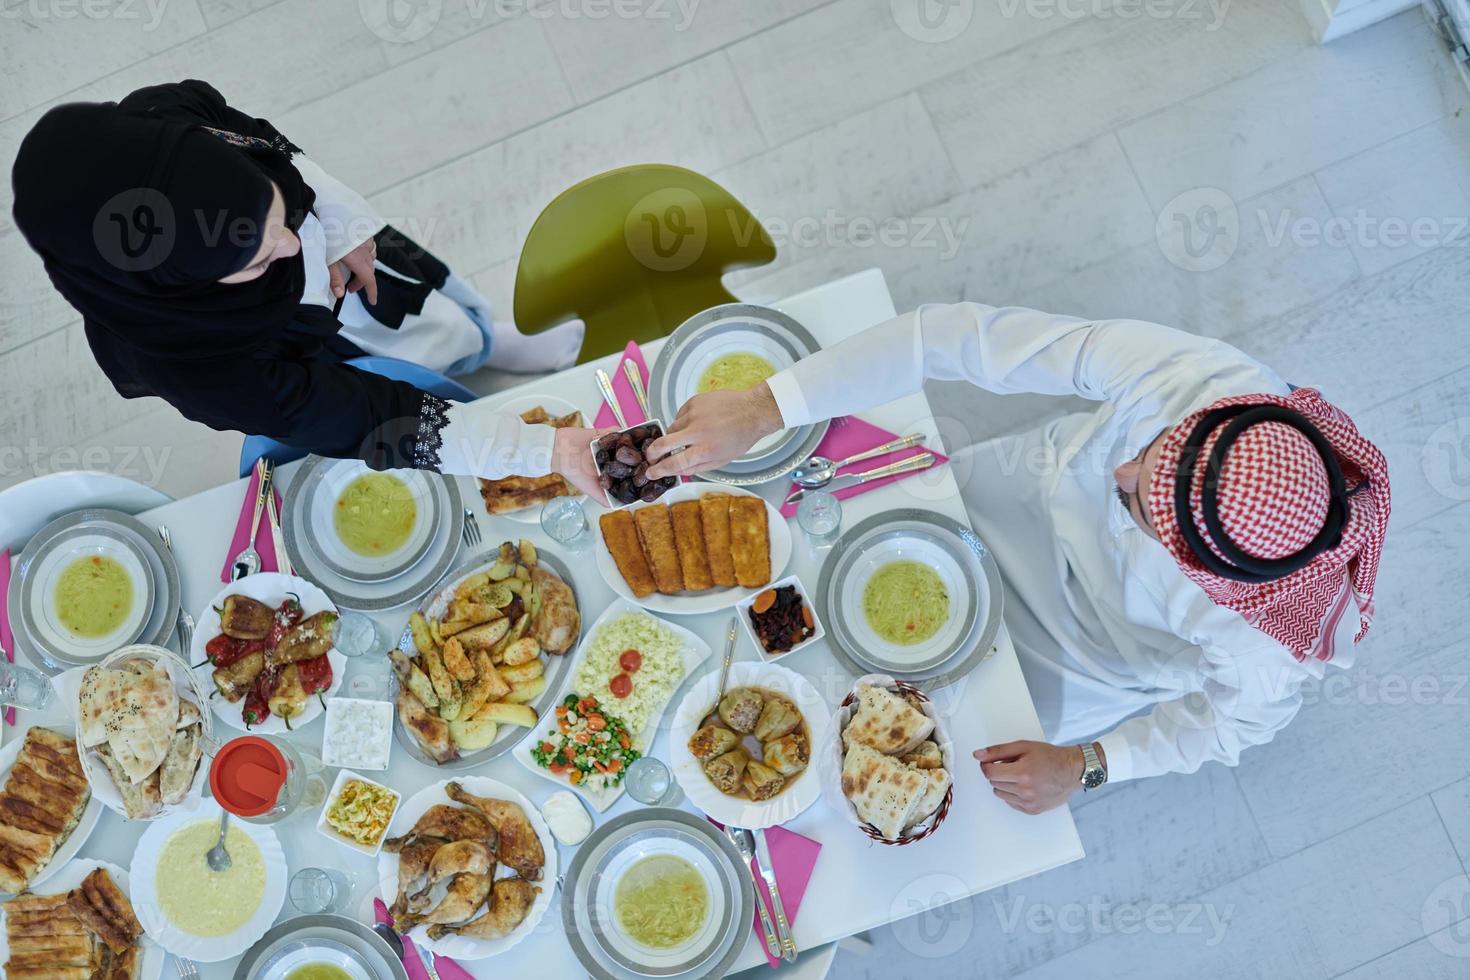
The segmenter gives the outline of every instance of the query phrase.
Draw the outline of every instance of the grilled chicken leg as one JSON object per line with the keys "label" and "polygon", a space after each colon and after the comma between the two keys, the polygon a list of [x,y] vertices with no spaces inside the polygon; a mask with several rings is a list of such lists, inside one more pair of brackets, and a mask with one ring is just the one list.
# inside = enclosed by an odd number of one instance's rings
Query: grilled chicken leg
{"label": "grilled chicken leg", "polygon": [[485,816],[494,827],[497,834],[496,856],[499,862],[511,868],[527,880],[535,881],[540,879],[545,857],[543,846],[522,808],[513,802],[475,796],[467,791],[456,782],[450,782],[445,790],[450,798],[473,807]]}
{"label": "grilled chicken leg", "polygon": [[480,939],[497,939],[508,935],[516,929],[526,917],[540,889],[522,878],[505,878],[494,882],[489,910],[474,920],[458,926],[435,925],[429,931],[430,938],[437,939],[449,933]]}

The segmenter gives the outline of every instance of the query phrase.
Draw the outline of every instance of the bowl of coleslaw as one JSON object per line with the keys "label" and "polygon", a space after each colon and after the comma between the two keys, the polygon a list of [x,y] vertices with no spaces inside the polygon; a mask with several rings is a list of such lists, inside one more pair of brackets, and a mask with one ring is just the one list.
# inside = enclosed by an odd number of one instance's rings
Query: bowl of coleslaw
{"label": "bowl of coleslaw", "polygon": [[344,768],[339,773],[318,819],[316,829],[324,836],[359,853],[375,857],[381,849],[389,826],[402,800],[400,793],[380,783]]}

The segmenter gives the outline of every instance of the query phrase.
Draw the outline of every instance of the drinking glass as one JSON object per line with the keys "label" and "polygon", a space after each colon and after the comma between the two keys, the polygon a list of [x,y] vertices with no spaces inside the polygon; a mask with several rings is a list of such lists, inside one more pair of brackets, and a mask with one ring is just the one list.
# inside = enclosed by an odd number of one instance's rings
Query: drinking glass
{"label": "drinking glass", "polygon": [[350,903],[352,887],[347,875],[340,870],[309,867],[298,871],[290,878],[288,893],[293,906],[303,915],[343,912]]}
{"label": "drinking glass", "polygon": [[374,619],[361,613],[342,610],[333,629],[333,646],[347,658],[356,658],[366,654],[384,652],[393,645]]}
{"label": "drinking glass", "polygon": [[580,497],[554,497],[543,506],[540,516],[540,523],[544,532],[555,541],[570,548],[578,549],[584,544],[589,526]]}
{"label": "drinking glass", "polygon": [[625,785],[629,794],[634,800],[647,806],[675,806],[682,795],[667,765],[657,758],[644,756],[632,763],[625,776]]}
{"label": "drinking glass", "polygon": [[841,501],[832,494],[824,490],[807,490],[799,502],[796,515],[798,524],[815,547],[829,546],[836,541],[840,534],[842,514]]}
{"label": "drinking glass", "polygon": [[38,712],[48,705],[53,695],[53,688],[49,679],[43,674],[33,669],[8,662],[0,658],[0,704]]}

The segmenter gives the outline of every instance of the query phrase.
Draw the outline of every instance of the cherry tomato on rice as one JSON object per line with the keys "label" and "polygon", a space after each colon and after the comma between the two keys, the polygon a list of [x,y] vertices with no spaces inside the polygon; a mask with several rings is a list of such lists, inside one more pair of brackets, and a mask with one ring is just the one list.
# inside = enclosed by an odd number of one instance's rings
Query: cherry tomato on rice
{"label": "cherry tomato on rice", "polygon": [[639,670],[642,664],[642,657],[640,652],[635,649],[628,649],[623,652],[619,659],[620,666],[628,673],[633,673]]}
{"label": "cherry tomato on rice", "polygon": [[625,673],[621,673],[611,678],[609,682],[609,689],[614,696],[620,699],[628,697],[631,694],[633,686],[631,678]]}

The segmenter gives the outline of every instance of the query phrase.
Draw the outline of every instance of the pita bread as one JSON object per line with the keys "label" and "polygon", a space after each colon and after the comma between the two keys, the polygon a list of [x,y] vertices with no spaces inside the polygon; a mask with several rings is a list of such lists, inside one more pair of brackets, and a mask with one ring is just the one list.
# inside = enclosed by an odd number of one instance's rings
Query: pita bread
{"label": "pita bread", "polygon": [[85,738],[95,738],[99,727],[127,781],[135,785],[141,783],[161,765],[169,750],[180,714],[179,697],[165,664],[132,660],[117,669],[91,668],[83,678],[80,711]]}
{"label": "pita bread", "polygon": [[844,760],[841,783],[844,794],[853,805],[859,819],[872,826],[886,839],[897,840],[911,820],[930,783],[925,773],[904,765],[896,759],[882,754],[859,742],[850,747]]}
{"label": "pita bread", "polygon": [[929,818],[939,807],[951,784],[951,779],[948,771],[942,768],[924,770],[927,780],[926,788],[904,828],[906,834]]}
{"label": "pita bread", "polygon": [[943,763],[942,753],[937,743],[932,740],[926,740],[917,747],[913,752],[903,755],[901,759],[904,763],[918,769],[930,770],[942,767]]}
{"label": "pita bread", "polygon": [[860,705],[842,733],[844,746],[850,748],[856,743],[861,743],[887,755],[902,755],[911,752],[931,735],[935,727],[934,720],[913,707],[901,697],[883,688],[864,685],[859,688]]}
{"label": "pita bread", "polygon": [[167,806],[181,802],[187,797],[202,755],[202,746],[200,740],[200,726],[196,724],[180,730],[173,736],[170,749],[162,764],[160,771],[160,787],[161,802]]}

